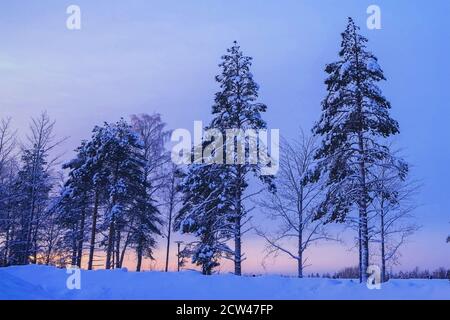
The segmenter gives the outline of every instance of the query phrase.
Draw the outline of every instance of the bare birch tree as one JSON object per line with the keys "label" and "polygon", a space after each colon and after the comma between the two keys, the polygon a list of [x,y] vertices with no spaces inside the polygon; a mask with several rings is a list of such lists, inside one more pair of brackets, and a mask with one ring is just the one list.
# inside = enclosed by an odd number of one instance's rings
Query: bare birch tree
{"label": "bare birch tree", "polygon": [[[166,129],[166,124],[162,119],[160,114],[155,114],[151,115],[145,114],[131,116],[131,122],[133,129],[138,135],[143,145],[143,154],[145,162],[144,173],[146,187],[148,196],[152,199],[158,200],[156,205],[159,211],[163,211],[161,207],[168,203],[169,207],[169,215],[172,216],[174,202],[176,193],[175,188],[169,188],[175,181],[171,179],[170,157],[166,148],[166,144],[170,137],[171,131]],[[138,252],[138,269],[140,269],[142,254]],[[168,241],[170,241],[170,232],[169,230]],[[127,248],[124,246],[123,254]]]}
{"label": "bare birch tree", "polygon": [[13,193],[12,186],[17,170],[17,165],[14,153],[16,146],[16,132],[11,129],[11,118],[0,119],[0,266],[4,265],[8,265],[9,261],[10,241],[11,241],[13,224],[12,221],[12,205],[11,207]]}
{"label": "bare birch tree", "polygon": [[277,193],[265,193],[263,200],[256,201],[274,222],[278,223],[278,229],[273,233],[265,232],[258,229],[257,234],[264,238],[267,243],[266,251],[268,255],[275,255],[283,253],[296,260],[298,277],[302,278],[308,259],[305,254],[310,245],[321,240],[337,240],[326,232],[325,226],[321,220],[315,220],[317,203],[322,194],[320,182],[316,183],[308,183],[306,178],[308,173],[312,168],[315,162],[314,157],[316,150],[316,143],[315,139],[301,132],[299,140],[290,142],[282,138],[281,149],[280,170],[275,179]]}
{"label": "bare birch tree", "polygon": [[416,181],[409,179],[400,179],[396,173],[398,170],[391,170],[397,165],[394,163],[389,163],[384,166],[380,166],[379,173],[377,179],[378,191],[372,202],[370,208],[374,213],[371,241],[380,246],[381,274],[382,281],[387,281],[386,269],[388,265],[394,265],[398,263],[398,258],[401,256],[400,249],[411,235],[419,229],[418,225],[414,223],[414,217],[413,212],[418,206],[415,199],[420,188],[420,184]]}
{"label": "bare birch tree", "polygon": [[177,168],[175,164],[170,163],[168,166],[168,174],[166,178],[165,186],[163,189],[163,193],[162,197],[166,221],[165,222],[166,227],[166,231],[164,235],[166,238],[166,251],[165,268],[165,272],[168,272],[170,251],[171,238],[173,225],[173,220],[174,216],[177,212],[178,206],[181,202],[181,195],[178,189],[179,183],[180,178],[178,177]]}

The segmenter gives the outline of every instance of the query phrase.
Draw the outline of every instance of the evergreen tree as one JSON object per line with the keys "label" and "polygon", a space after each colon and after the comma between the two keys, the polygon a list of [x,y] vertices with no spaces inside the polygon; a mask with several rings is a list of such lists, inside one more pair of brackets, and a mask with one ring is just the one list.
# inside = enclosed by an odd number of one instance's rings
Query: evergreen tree
{"label": "evergreen tree", "polygon": [[[66,229],[66,246],[72,251],[72,263],[80,266],[83,253],[83,244],[88,239],[90,230],[90,239],[88,269],[93,269],[97,233],[101,232],[106,235],[101,241],[101,245],[106,246],[106,268],[121,267],[128,247],[132,246],[137,250],[138,267],[140,271],[143,256],[151,256],[152,250],[156,244],[154,236],[159,234],[159,226],[161,222],[158,216],[158,211],[151,196],[151,184],[148,177],[145,173],[147,164],[141,141],[128,123],[122,119],[116,123],[112,124],[105,123],[103,127],[95,126],[91,139],[85,142],[76,150],[77,156],[63,167],[70,170],[59,203],[61,211],[59,221]],[[90,228],[87,226],[90,219]]]}
{"label": "evergreen tree", "polygon": [[142,169],[144,165],[141,152],[142,148],[137,137],[126,122],[123,119],[112,125],[107,123],[102,127],[96,127],[94,130],[94,143],[97,147],[96,152],[96,161],[101,165],[94,178],[102,180],[106,182],[105,198],[107,208],[105,213],[104,222],[104,228],[108,229],[107,246],[106,269],[110,269],[114,263],[116,267],[120,267],[122,259],[120,255],[121,243],[121,234],[124,228],[127,224],[127,210],[133,202],[133,195],[138,193],[139,189],[139,183],[143,182],[142,175]]}
{"label": "evergreen tree", "polygon": [[92,211],[93,188],[92,183],[92,172],[90,164],[88,160],[87,144],[84,140],[80,147],[76,150],[77,154],[75,158],[63,166],[63,169],[69,169],[68,178],[64,186],[58,206],[60,210],[59,219],[60,224],[66,227],[67,232],[66,239],[70,244],[72,255],[72,264],[81,267],[84,243],[87,239],[89,230],[87,223]]}
{"label": "evergreen tree", "polygon": [[65,253],[66,263],[73,266],[77,265],[77,256],[78,252],[77,247],[79,234],[79,209],[78,204],[71,200],[74,197],[69,188],[63,188],[59,197],[56,210],[57,212],[57,223],[63,231],[61,246]]}
{"label": "evergreen tree", "polygon": [[[246,130],[250,129],[257,130],[266,128],[266,124],[260,115],[268,109],[265,104],[257,102],[259,86],[254,80],[250,69],[252,64],[252,58],[244,55],[236,41],[223,57],[220,66],[223,72],[215,78],[220,85],[220,91],[216,93],[215,102],[212,109],[212,113],[214,117],[209,128],[219,129],[225,136],[226,129],[242,130]],[[241,275],[242,269],[241,264],[243,259],[242,246],[242,228],[246,221],[247,212],[243,203],[244,193],[248,186],[248,174],[252,172],[266,183],[271,184],[271,179],[267,176],[260,175],[260,166],[252,164],[234,164],[230,170],[230,179],[229,183],[234,185],[232,194],[227,195],[228,199],[233,199],[233,204],[234,210],[232,219],[234,223],[234,240],[235,244],[234,251],[235,275]],[[235,141],[229,141],[225,143],[233,143],[231,149],[235,149],[234,146]],[[224,145],[223,152],[228,148]],[[225,155],[225,159],[231,155]]]}
{"label": "evergreen tree", "polygon": [[[104,217],[101,214],[101,208],[107,206],[108,194],[107,190],[108,182],[105,161],[105,157],[100,154],[103,152],[103,142],[102,133],[99,127],[95,127],[91,139],[87,142],[82,144],[82,148],[78,152],[83,154],[82,158],[86,161],[79,166],[79,170],[86,171],[88,176],[89,176],[93,194],[93,207],[90,231],[91,230],[89,249],[88,270],[92,270],[94,263],[94,256],[98,241],[97,240],[97,233],[101,231],[101,223]],[[99,242],[103,244],[103,239]]]}
{"label": "evergreen tree", "polygon": [[[375,56],[366,47],[367,39],[358,33],[359,29],[350,17],[346,30],[342,35],[341,50],[339,54],[339,61],[327,65],[325,70],[329,75],[326,82],[328,93],[322,104],[322,115],[319,122],[315,126],[313,130],[315,134],[322,137],[322,144],[315,157],[320,160],[317,173],[321,172],[327,176],[327,196],[318,213],[318,218],[326,215],[328,221],[345,221],[350,211],[354,208],[358,210],[358,221],[360,252],[360,268],[361,280],[365,280],[367,276],[366,272],[369,264],[369,249],[368,206],[373,196],[375,177],[374,171],[380,164],[391,156],[390,149],[381,142],[392,135],[399,133],[398,123],[390,117],[389,112],[391,105],[382,94],[377,83],[385,78]],[[400,177],[407,168],[405,164],[397,169]]]}
{"label": "evergreen tree", "polygon": [[153,260],[153,250],[156,246],[156,242],[155,235],[161,235],[160,228],[162,223],[159,211],[155,205],[153,200],[149,195],[150,188],[147,182],[143,182],[135,195],[134,203],[130,209],[129,213],[130,217],[129,221],[131,226],[130,239],[130,244],[135,248],[137,257],[137,264],[136,271],[141,271],[143,257],[147,257]]}
{"label": "evergreen tree", "polygon": [[233,235],[234,222],[230,218],[232,215],[234,202],[229,200],[229,194],[233,193],[232,185],[224,183],[224,181],[229,181],[231,177],[226,175],[230,173],[224,170],[224,166],[215,164],[210,165],[206,164],[194,164],[183,177],[179,188],[182,193],[182,206],[174,221],[174,229],[183,233],[188,233],[193,234],[199,239],[189,245],[185,250],[184,255],[190,255],[194,264],[201,265],[203,274],[210,275],[215,267],[219,266],[219,258],[223,256],[229,256],[231,252],[230,248],[226,245],[226,241],[230,239]]}

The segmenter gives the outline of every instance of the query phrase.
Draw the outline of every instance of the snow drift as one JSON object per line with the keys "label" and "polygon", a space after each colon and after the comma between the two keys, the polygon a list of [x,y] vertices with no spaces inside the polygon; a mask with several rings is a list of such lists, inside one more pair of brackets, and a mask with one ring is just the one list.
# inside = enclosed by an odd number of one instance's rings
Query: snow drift
{"label": "snow drift", "polygon": [[311,278],[300,279],[279,276],[239,277],[232,275],[205,276],[193,271],[188,271],[177,273],[149,272],[136,273],[123,270],[115,270],[81,271],[81,290],[68,290],[66,283],[69,276],[65,269],[43,266],[31,266],[11,267],[0,269],[0,299],[92,299],[96,300],[103,299],[134,299],[141,300],[148,299],[167,300],[184,299],[188,300],[203,299],[209,300],[220,299],[254,300],[259,299],[285,299],[289,300],[332,299],[346,300],[351,299],[450,299],[450,282],[446,280],[392,280],[382,286],[381,290],[370,290],[364,285],[352,280],[342,280]]}

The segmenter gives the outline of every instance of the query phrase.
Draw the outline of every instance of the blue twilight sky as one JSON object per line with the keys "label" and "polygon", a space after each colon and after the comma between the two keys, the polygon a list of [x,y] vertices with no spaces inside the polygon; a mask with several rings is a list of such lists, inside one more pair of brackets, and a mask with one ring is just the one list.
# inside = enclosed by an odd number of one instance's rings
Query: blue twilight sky
{"label": "blue twilight sky", "polygon": [[[214,93],[218,89],[213,77],[218,73],[219,57],[237,39],[245,53],[254,57],[254,75],[261,88],[260,97],[269,107],[265,118],[271,128],[280,128],[282,135],[293,138],[300,126],[309,130],[320,114],[320,103],[325,94],[323,65],[335,60],[340,46],[340,33],[344,30],[348,16],[353,16],[369,40],[369,46],[378,58],[388,80],[381,87],[393,106],[392,114],[401,124],[401,134],[396,140],[414,169],[414,176],[423,181],[424,187],[417,201],[423,205],[415,212],[422,227],[404,250],[402,262],[404,268],[450,266],[450,245],[444,243],[450,231],[449,181],[450,147],[448,125],[450,118],[450,21],[450,2],[446,0],[425,1],[305,0],[288,1],[226,0],[147,1],[76,0],[6,1],[0,2],[0,117],[12,116],[15,126],[24,134],[30,117],[45,109],[57,122],[57,134],[71,137],[63,147],[68,156],[82,138],[88,138],[94,125],[134,113],[160,112],[171,128],[192,128],[194,119],[208,121]],[[311,271],[322,271],[355,264],[355,253],[337,245],[327,245],[312,249]],[[245,239],[249,257],[244,266],[246,272],[261,271],[261,241],[251,234]],[[82,14],[82,30],[70,32],[66,27],[66,8],[71,4],[79,4]],[[382,30],[366,29],[366,9],[371,4],[379,4],[382,14]],[[283,259],[273,263],[270,271],[295,272],[295,264]]]}

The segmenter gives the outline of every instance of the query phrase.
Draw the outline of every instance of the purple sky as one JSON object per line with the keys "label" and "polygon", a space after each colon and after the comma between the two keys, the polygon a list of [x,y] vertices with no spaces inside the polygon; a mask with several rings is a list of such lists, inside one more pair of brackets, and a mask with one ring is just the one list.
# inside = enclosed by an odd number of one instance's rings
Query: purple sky
{"label": "purple sky", "polygon": [[[340,41],[340,32],[344,30],[347,16],[353,16],[369,40],[369,46],[378,58],[389,81],[381,86],[393,106],[392,115],[399,121],[402,134],[396,139],[413,168],[413,175],[425,183],[417,202],[423,205],[416,211],[418,223],[423,226],[403,251],[402,264],[404,268],[450,266],[450,246],[444,242],[450,232],[449,185],[450,177],[450,135],[448,131],[450,91],[448,87],[450,78],[450,30],[447,16],[450,11],[450,2],[445,0],[427,1],[339,1],[324,0],[318,1],[238,1],[234,0],[196,1],[30,1],[23,0],[0,4],[0,117],[12,116],[15,126],[24,134],[30,117],[45,109],[57,122],[57,134],[71,137],[63,146],[68,158],[81,139],[88,137],[94,125],[134,113],[161,113],[171,128],[192,128],[194,120],[209,121],[214,92],[218,89],[213,77],[218,73],[219,57],[237,39],[245,53],[254,57],[254,75],[261,87],[260,97],[269,107],[265,118],[271,128],[279,128],[285,137],[294,137],[299,127],[309,130],[320,114],[320,103],[325,93],[323,65],[336,59]],[[312,248],[311,271],[323,271],[356,264],[355,254],[347,250],[348,246],[328,245]],[[245,239],[249,260],[244,263],[245,272],[263,272],[261,265],[262,241],[249,234]],[[80,5],[82,12],[82,31],[66,30],[66,7],[71,4]],[[382,30],[369,30],[365,27],[367,6],[374,3],[380,6],[382,13]],[[268,261],[269,272],[296,272],[294,263],[282,258],[274,264]],[[255,212],[262,224],[264,220]]]}

